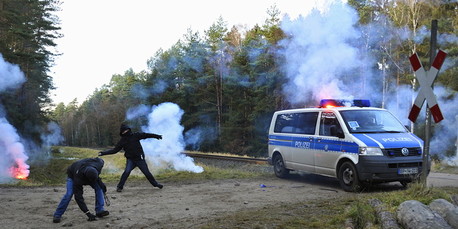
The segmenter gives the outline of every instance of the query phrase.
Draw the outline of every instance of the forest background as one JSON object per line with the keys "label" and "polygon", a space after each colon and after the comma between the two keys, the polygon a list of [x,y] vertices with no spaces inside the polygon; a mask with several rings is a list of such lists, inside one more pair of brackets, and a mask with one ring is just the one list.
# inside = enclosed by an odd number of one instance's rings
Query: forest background
{"label": "forest background", "polygon": [[[168,49],[159,49],[148,61],[148,70],[139,72],[128,69],[122,74],[113,75],[110,82],[94,91],[85,101],[54,104],[49,97],[54,87],[49,71],[58,52],[54,50],[55,40],[62,36],[59,32],[59,20],[55,15],[61,3],[57,0],[0,0],[0,52],[5,62],[19,66],[27,80],[18,88],[0,91],[0,117],[5,117],[17,130],[21,137],[39,145],[43,143],[43,133],[51,132],[49,122],[57,123],[64,139],[59,143],[65,145],[103,148],[114,145],[119,140],[119,125],[126,122],[138,132],[148,119],[143,116],[128,120],[127,114],[142,108],[150,109],[164,102],[176,103],[184,112],[181,120],[187,149],[210,152],[228,152],[242,155],[267,156],[267,132],[273,112],[282,109],[316,106],[322,93],[291,86],[291,82],[304,79],[296,75],[309,74],[286,67],[292,62],[308,62],[287,52],[295,43],[297,36],[293,31],[294,21],[287,18],[280,18],[281,13],[274,5],[266,10],[266,23],[244,30],[236,26],[228,28],[222,16],[202,34],[191,30],[184,31],[184,36]],[[305,78],[311,88],[321,88],[335,84],[351,85],[352,91],[351,96],[371,99],[373,106],[386,107],[405,120],[418,86],[408,58],[414,53],[418,53],[425,67],[429,68],[430,32],[432,18],[438,21],[439,38],[437,48],[447,52],[447,58],[434,87],[440,90],[439,97],[446,121],[433,125],[433,135],[442,137],[438,140],[440,148],[432,148],[432,153],[442,157],[452,157],[456,155],[458,112],[456,94],[458,87],[458,2],[451,0],[351,0],[346,3],[358,16],[356,21],[349,27],[357,36],[344,37],[347,44],[356,49],[356,57],[372,60],[355,66],[350,58],[343,65],[352,67],[329,77],[310,74],[315,78]],[[422,117],[413,125],[415,134],[424,137],[424,121]],[[304,54],[313,53],[313,42],[297,49]],[[302,35],[312,37],[320,32],[303,27]],[[316,12],[299,19],[304,21],[324,13]],[[324,68],[332,68],[334,62],[323,63]]]}

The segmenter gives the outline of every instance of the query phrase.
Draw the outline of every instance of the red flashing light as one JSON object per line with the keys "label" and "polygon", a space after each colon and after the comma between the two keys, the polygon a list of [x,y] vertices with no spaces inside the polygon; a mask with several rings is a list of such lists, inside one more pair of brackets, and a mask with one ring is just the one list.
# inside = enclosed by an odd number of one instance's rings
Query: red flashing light
{"label": "red flashing light", "polygon": [[370,101],[368,100],[360,100],[362,99],[354,100],[344,100],[328,99],[324,99],[320,101],[320,107],[324,108],[343,107],[348,107],[352,106],[361,107],[370,107]]}

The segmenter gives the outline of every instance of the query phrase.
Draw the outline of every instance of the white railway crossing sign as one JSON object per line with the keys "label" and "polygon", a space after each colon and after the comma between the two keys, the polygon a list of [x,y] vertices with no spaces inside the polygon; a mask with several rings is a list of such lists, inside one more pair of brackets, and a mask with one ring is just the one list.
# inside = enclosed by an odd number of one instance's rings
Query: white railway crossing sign
{"label": "white railway crossing sign", "polygon": [[436,56],[430,69],[427,71],[424,69],[416,53],[412,55],[409,59],[420,85],[420,89],[408,117],[412,122],[415,122],[422,107],[425,100],[426,100],[434,120],[437,123],[443,120],[443,116],[438,104],[437,99],[433,91],[432,86],[443,63],[447,54],[440,49]]}

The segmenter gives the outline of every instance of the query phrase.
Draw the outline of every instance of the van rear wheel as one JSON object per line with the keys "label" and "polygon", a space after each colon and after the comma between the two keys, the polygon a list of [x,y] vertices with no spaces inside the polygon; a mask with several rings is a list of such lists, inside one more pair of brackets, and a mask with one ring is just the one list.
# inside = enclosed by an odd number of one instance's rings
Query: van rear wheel
{"label": "van rear wheel", "polygon": [[362,187],[362,185],[360,181],[359,180],[356,168],[353,163],[352,163],[348,161],[343,163],[340,167],[338,172],[338,176],[339,182],[342,188],[346,191],[352,192],[356,192],[361,191]]}
{"label": "van rear wheel", "polygon": [[273,160],[274,171],[276,176],[280,178],[286,178],[289,174],[289,170],[285,168],[284,162],[281,155],[276,155]]}

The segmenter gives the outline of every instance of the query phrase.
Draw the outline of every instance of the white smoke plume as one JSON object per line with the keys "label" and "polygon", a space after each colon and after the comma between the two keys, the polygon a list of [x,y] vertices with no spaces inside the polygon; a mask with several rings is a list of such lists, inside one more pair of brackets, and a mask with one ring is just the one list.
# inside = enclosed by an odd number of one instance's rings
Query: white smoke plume
{"label": "white smoke plume", "polygon": [[39,147],[34,141],[26,141],[26,148],[29,153],[31,163],[43,162],[47,162],[47,161],[51,156],[51,147],[60,144],[65,141],[63,135],[62,137],[62,132],[59,125],[55,122],[49,122],[42,131],[40,127],[40,134],[41,144]]}
{"label": "white smoke plume", "polygon": [[[329,9],[323,10],[314,9],[306,16],[300,16],[296,19],[292,20],[287,17],[282,21],[281,27],[288,37],[280,43],[285,48],[281,51],[281,55],[285,58],[286,63],[284,71],[289,79],[289,83],[284,88],[284,92],[291,103],[296,104],[306,101],[313,101],[315,105],[320,99],[329,98],[335,98],[348,99],[354,90],[350,90],[349,85],[345,85],[340,77],[351,71],[363,66],[363,60],[358,54],[358,49],[352,46],[352,42],[361,37],[361,34],[354,26],[358,21],[357,11],[341,2],[333,2],[333,4],[329,5]],[[361,87],[354,82],[353,87],[357,86],[361,91]]]}
{"label": "white smoke plume", "polygon": [[[0,161],[0,183],[10,182],[12,178],[24,179],[27,178],[30,172],[29,170],[29,166],[26,162],[28,158],[21,138],[14,127],[8,122],[2,109],[0,109],[0,158],[2,158]],[[18,88],[25,80],[24,74],[20,70],[18,66],[9,63],[3,60],[3,56],[0,53],[0,94],[6,90]]]}
{"label": "white smoke plume", "polygon": [[202,138],[202,129],[200,128],[194,128],[192,129],[191,129],[185,133],[185,141],[186,145],[190,145],[193,150],[198,150],[201,143],[203,139]]}
{"label": "white smoke plume", "polygon": [[64,139],[62,135],[61,134],[61,130],[58,124],[54,122],[51,122],[47,124],[47,129],[45,134],[41,135],[42,144],[44,147],[48,147],[62,143]]}
{"label": "white smoke plume", "polygon": [[[431,155],[439,155],[439,158],[451,165],[458,166],[458,158],[456,152],[458,137],[458,97],[450,98],[452,93],[448,91],[443,87],[438,85],[434,87],[434,92],[437,96],[439,105],[444,118],[441,122],[431,125],[435,126],[432,135],[430,143],[430,151]],[[454,155],[451,155],[450,149],[455,149]]]}
{"label": "white smoke plume", "polygon": [[11,64],[5,61],[4,60],[2,55],[0,52],[0,93],[8,89],[15,89],[19,87],[25,82],[25,78],[19,67],[16,65]]}
{"label": "white smoke plume", "polygon": [[[186,146],[188,149],[195,150],[200,150],[201,144],[205,141],[211,142],[216,140],[217,136],[216,130],[214,128],[210,127],[199,126],[194,128],[187,130],[184,135]],[[205,118],[206,117],[201,117],[201,120]]]}
{"label": "white smoke plume", "polygon": [[142,116],[144,116],[150,113],[151,111],[151,107],[142,104],[135,107],[131,108],[128,109],[126,113],[126,117],[128,120],[132,120]]}
{"label": "white smoke plume", "polygon": [[[398,86],[398,88],[395,93],[390,95],[390,99],[388,99],[386,104],[385,107],[387,109],[397,117],[403,124],[408,126],[411,122],[408,118],[409,113],[412,106],[412,102],[415,98],[416,94],[412,89],[410,85],[405,85],[401,86]],[[424,115],[423,111],[420,115]]]}
{"label": "white smoke plume", "polygon": [[[203,172],[203,167],[195,165],[193,159],[183,154],[185,147],[185,143],[183,133],[184,128],[180,123],[184,111],[176,104],[167,102],[151,107],[151,113],[147,114],[148,124],[142,127],[142,132],[153,133],[162,135],[162,140],[148,139],[141,141],[146,155],[146,159],[157,165],[165,162],[169,166],[178,171],[187,171],[197,173]],[[139,109],[146,109],[142,105]],[[132,109],[131,113],[136,113]]]}
{"label": "white smoke plume", "polygon": [[[454,165],[458,165],[458,159],[456,151],[458,140],[458,97],[453,96],[453,92],[447,91],[442,85],[436,85],[434,88],[434,93],[437,97],[440,108],[445,119],[438,123],[432,122],[431,138],[430,143],[430,155],[436,155],[447,164]],[[412,91],[411,87],[406,86],[402,87],[399,87],[392,99],[387,104],[386,108],[392,112],[395,116],[399,118],[404,125],[408,125],[411,123],[408,117],[412,105],[412,101],[418,93],[417,91]],[[418,125],[422,125],[425,121],[427,103],[425,101],[416,123]],[[446,152],[452,149],[455,149],[454,157],[452,152]]]}

